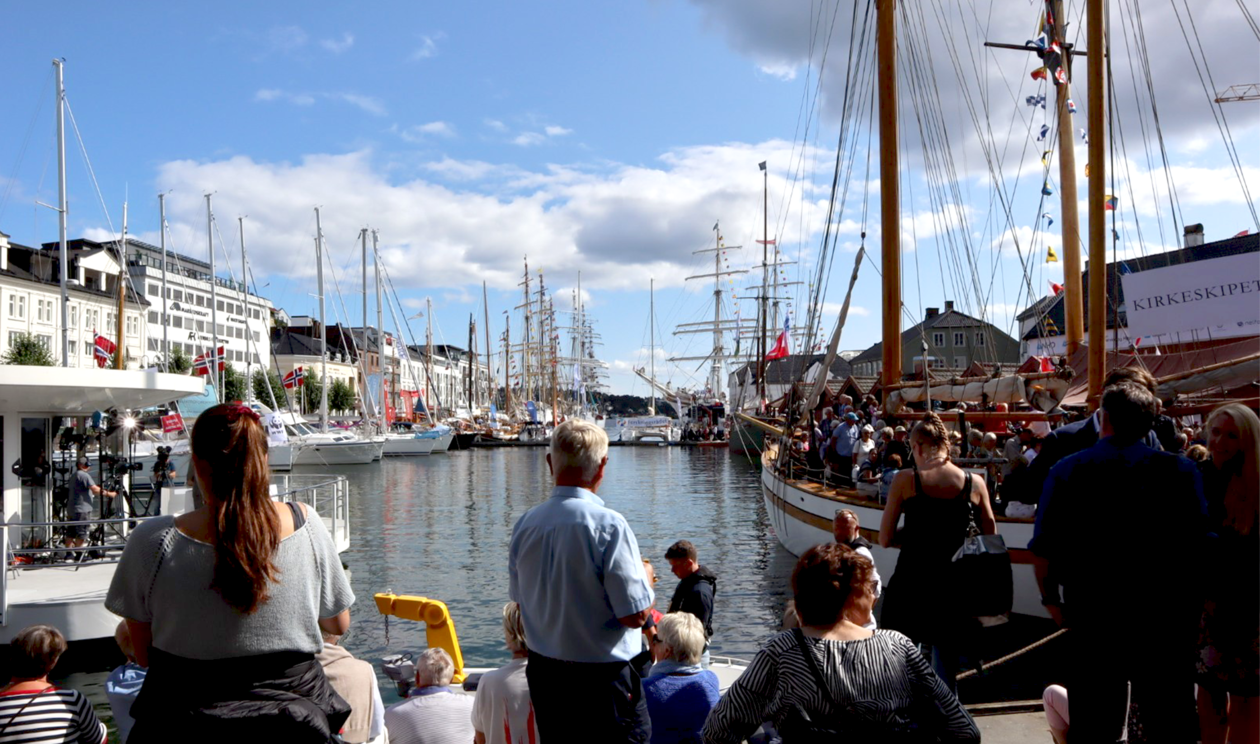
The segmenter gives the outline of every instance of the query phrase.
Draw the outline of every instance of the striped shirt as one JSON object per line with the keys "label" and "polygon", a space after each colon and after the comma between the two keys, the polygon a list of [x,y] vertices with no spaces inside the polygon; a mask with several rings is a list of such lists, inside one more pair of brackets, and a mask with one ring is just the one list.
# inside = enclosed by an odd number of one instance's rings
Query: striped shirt
{"label": "striped shirt", "polygon": [[0,694],[0,744],[103,744],[106,739],[106,726],[100,722],[87,699],[79,691],[53,688],[43,692],[12,692]]}
{"label": "striped shirt", "polygon": [[394,744],[467,744],[473,741],[475,734],[471,719],[474,702],[471,696],[453,692],[449,688],[428,687],[413,691],[412,697],[386,710],[384,718],[390,742]]}
{"label": "striped shirt", "polygon": [[[980,734],[972,719],[907,637],[895,631],[880,629],[866,640],[838,641],[804,638],[822,673],[832,698],[849,712],[860,711],[866,721],[896,721],[918,716],[917,724],[944,742],[979,742]],[[797,705],[817,721],[825,721],[833,706],[820,689],[790,630],[773,637],[719,702],[706,721],[703,734],[704,744],[737,744],[755,732],[762,723],[769,721],[779,725]]]}

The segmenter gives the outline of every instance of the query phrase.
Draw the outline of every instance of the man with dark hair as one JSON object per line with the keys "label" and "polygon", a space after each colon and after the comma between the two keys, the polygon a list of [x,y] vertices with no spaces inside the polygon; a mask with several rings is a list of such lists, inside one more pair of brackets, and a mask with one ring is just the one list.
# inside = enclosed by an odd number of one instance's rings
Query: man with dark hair
{"label": "man with dark hair", "polygon": [[[1117,741],[1125,729],[1131,701],[1138,707],[1144,730],[1158,732],[1168,741],[1194,741],[1194,679],[1195,643],[1201,602],[1195,590],[1202,578],[1195,556],[1201,556],[1206,538],[1206,507],[1199,473],[1190,460],[1149,447],[1145,441],[1158,408],[1151,390],[1127,380],[1103,390],[1098,444],[1063,459],[1048,473],[1031,549],[1048,563],[1048,572],[1039,574],[1044,603],[1052,614],[1072,627],[1068,683],[1073,741]],[[1106,537],[1083,544],[1083,537],[1101,529]]]}
{"label": "man with dark hair", "polygon": [[[77,459],[77,470],[72,484],[71,521],[83,522],[91,519],[94,503],[93,496],[114,497],[118,493],[114,491],[106,491],[96,484],[89,471],[90,464],[86,456]],[[70,525],[67,529],[67,536],[66,546],[71,547],[85,547],[88,534],[88,525]]]}
{"label": "man with dark hair", "polygon": [[[705,628],[706,638],[711,640],[713,633],[712,620],[717,577],[713,572],[698,563],[698,553],[694,545],[686,540],[679,540],[666,551],[665,556],[671,567],[671,571],[680,581],[671,600],[668,612],[687,612],[697,617]],[[702,659],[702,665],[707,667],[709,657],[707,646]]]}

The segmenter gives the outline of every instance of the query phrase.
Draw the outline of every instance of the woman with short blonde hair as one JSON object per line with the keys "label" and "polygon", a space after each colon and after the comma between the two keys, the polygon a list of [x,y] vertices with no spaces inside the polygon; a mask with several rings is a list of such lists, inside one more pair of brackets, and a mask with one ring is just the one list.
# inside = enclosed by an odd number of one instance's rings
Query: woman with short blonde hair
{"label": "woman with short blonde hair", "polygon": [[698,666],[707,642],[705,628],[698,618],[688,612],[673,612],[662,616],[653,645],[653,655],[656,661],[649,676],[643,681],[644,694],[652,724],[652,744],[680,744],[698,741],[706,719],[720,697],[718,680],[715,674]]}

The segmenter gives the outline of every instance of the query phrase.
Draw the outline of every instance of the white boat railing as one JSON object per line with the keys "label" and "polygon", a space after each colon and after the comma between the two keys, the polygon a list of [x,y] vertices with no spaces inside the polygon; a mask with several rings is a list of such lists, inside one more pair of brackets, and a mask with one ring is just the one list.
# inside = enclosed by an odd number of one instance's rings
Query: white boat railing
{"label": "white boat railing", "polygon": [[[27,571],[55,568],[66,569],[86,565],[117,564],[127,535],[138,524],[156,517],[118,517],[116,518],[44,522],[8,522],[0,526],[0,550],[5,562],[4,570],[0,572],[0,626],[7,625],[8,613],[9,582]],[[303,503],[320,515],[328,528],[339,553],[346,550],[350,545],[349,492],[347,477],[315,474],[292,475],[272,473],[272,498]],[[52,535],[55,529],[78,525],[87,526],[89,535],[93,535],[98,527],[110,539],[75,548],[60,544],[21,548],[11,547],[10,530],[16,530],[18,535],[33,529]]]}

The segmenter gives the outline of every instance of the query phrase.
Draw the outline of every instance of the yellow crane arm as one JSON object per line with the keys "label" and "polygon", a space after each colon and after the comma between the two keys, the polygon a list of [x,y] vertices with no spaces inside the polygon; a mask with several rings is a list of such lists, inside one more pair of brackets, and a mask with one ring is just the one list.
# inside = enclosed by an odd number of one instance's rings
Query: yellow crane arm
{"label": "yellow crane arm", "polygon": [[446,605],[441,601],[414,595],[398,595],[390,593],[376,593],[374,598],[379,612],[383,615],[425,623],[427,644],[431,648],[443,648],[454,660],[455,672],[451,682],[455,684],[462,683],[467,676],[454,624]]}

